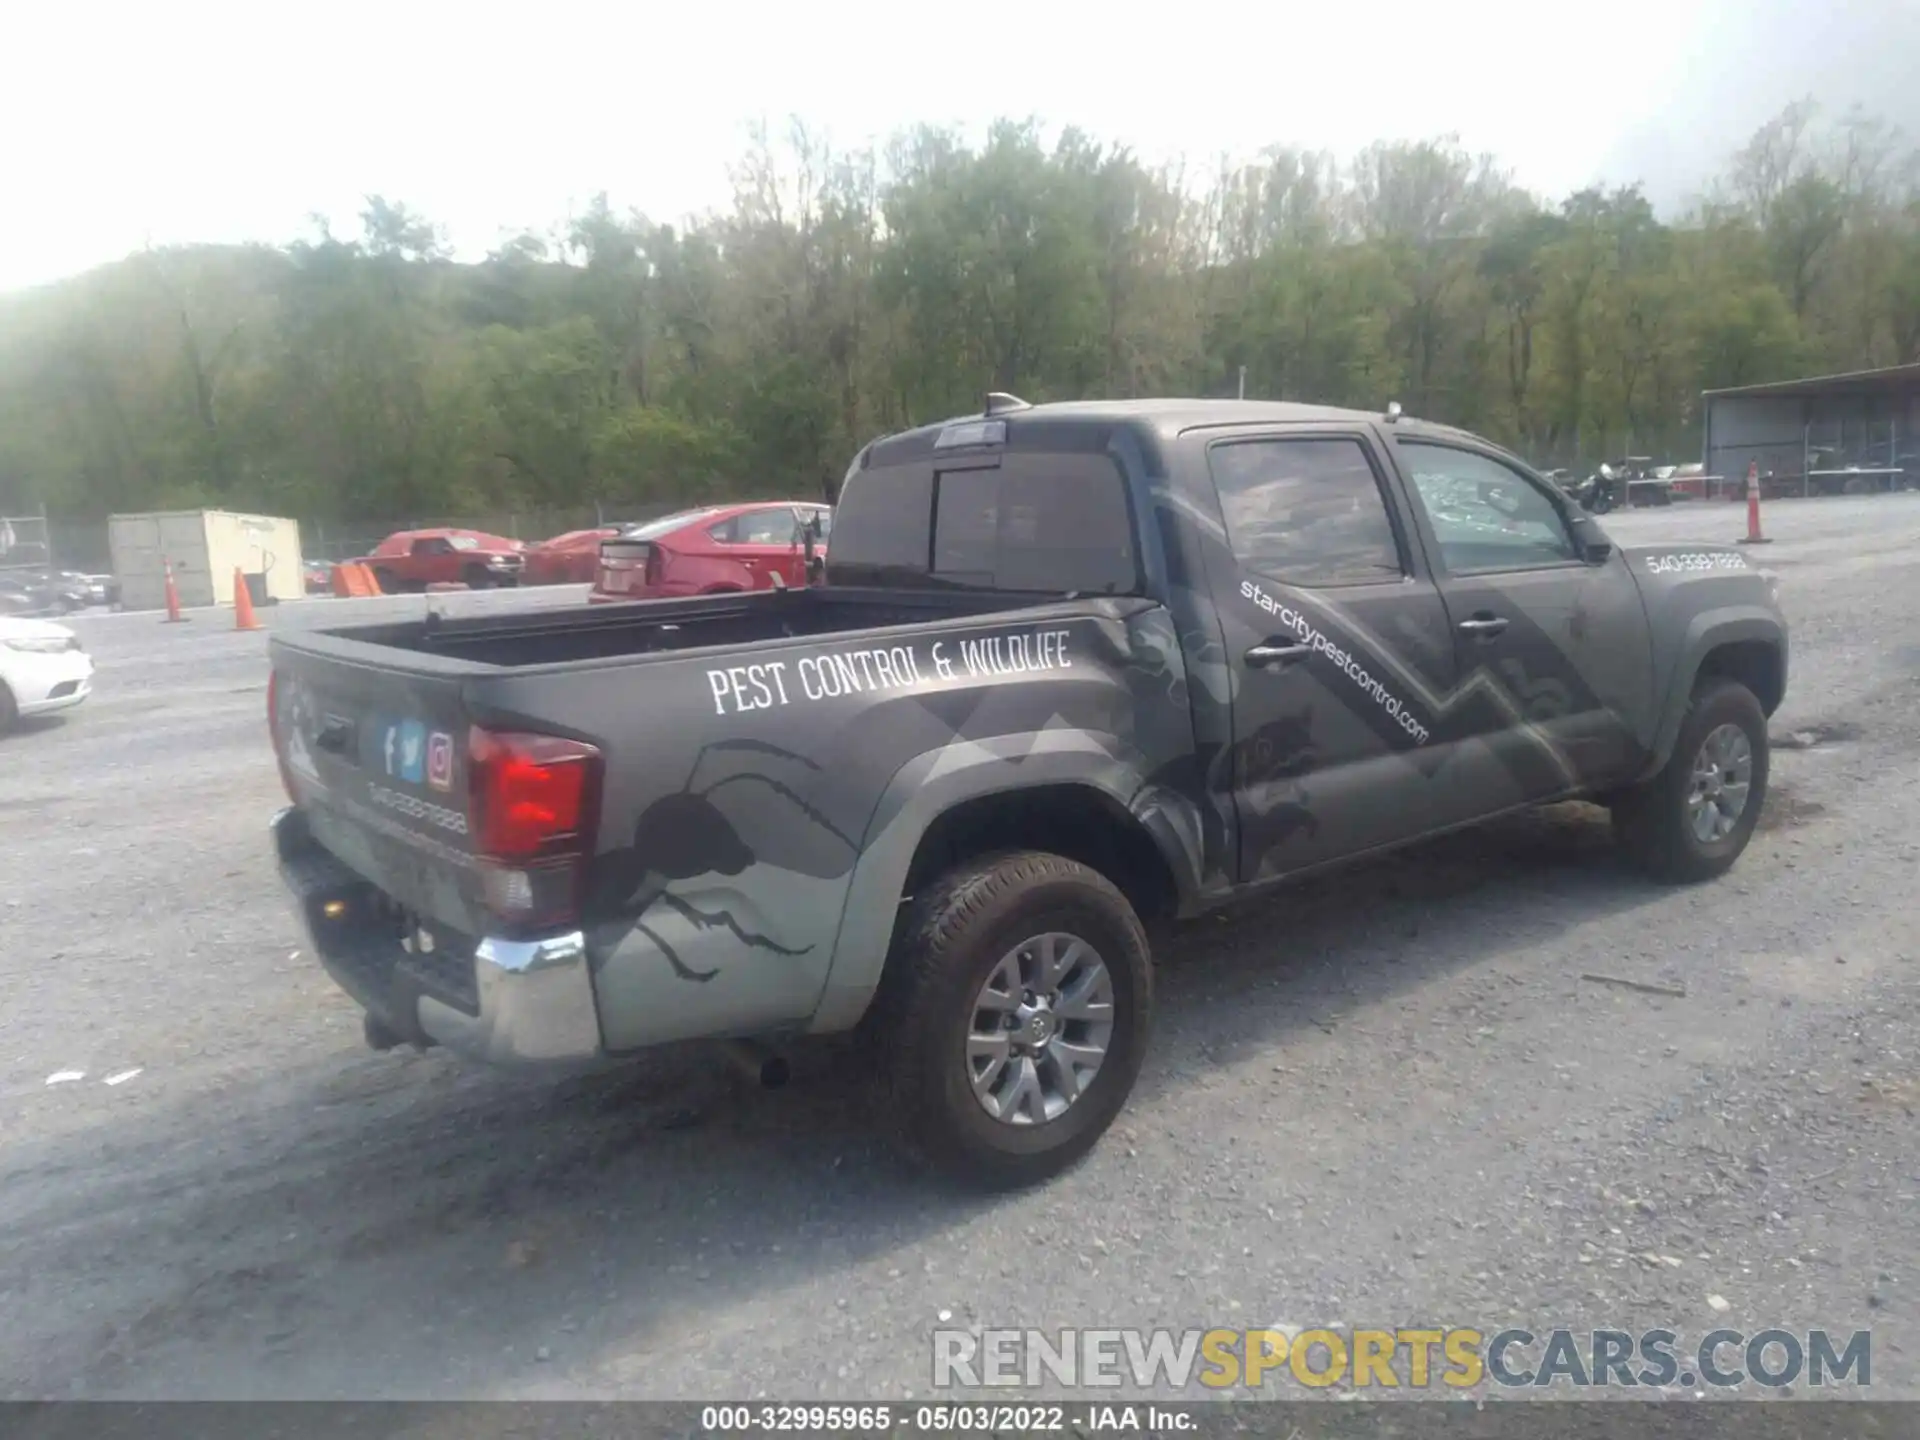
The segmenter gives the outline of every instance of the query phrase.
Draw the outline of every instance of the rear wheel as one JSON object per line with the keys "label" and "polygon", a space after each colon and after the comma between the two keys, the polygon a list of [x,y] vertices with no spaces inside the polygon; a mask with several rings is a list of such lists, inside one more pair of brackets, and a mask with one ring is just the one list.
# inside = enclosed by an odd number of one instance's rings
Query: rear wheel
{"label": "rear wheel", "polygon": [[1729,869],[1748,845],[1764,803],[1770,766],[1765,715],[1757,698],[1742,684],[1722,677],[1706,677],[1696,686],[1672,753],[1663,769],[1653,779],[1613,799],[1612,811],[1617,835],[1627,857],[1656,878],[1678,884],[1714,878]]}
{"label": "rear wheel", "polygon": [[1020,852],[971,861],[930,884],[916,899],[896,942],[870,1027],[882,1060],[881,1082],[897,1141],[909,1155],[950,1177],[993,1190],[1045,1181],[1074,1164],[1094,1146],[1123,1107],[1143,1062],[1151,1021],[1152,995],[1148,941],[1131,906],[1110,881],[1084,865],[1046,852]]}
{"label": "rear wheel", "polygon": [[392,594],[399,593],[400,587],[392,571],[383,567],[374,569],[374,577],[381,592],[385,594]]}

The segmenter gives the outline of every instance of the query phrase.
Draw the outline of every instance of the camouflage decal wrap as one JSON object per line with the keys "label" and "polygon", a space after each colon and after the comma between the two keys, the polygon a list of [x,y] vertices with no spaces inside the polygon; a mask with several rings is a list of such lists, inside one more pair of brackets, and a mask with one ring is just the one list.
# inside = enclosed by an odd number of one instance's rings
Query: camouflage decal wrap
{"label": "camouflage decal wrap", "polygon": [[[1021,608],[1012,614],[777,642],[705,658],[697,650],[656,657],[645,666],[645,705],[632,705],[634,672],[622,666],[577,672],[562,690],[530,675],[485,681],[489,705],[512,714],[536,708],[546,724],[597,737],[607,759],[601,830],[586,914],[606,1042],[614,1050],[803,1021],[813,1014],[832,973],[869,993],[888,944],[905,870],[926,827],[949,805],[977,795],[1041,784],[1083,784],[1140,813],[1177,862],[1198,874],[1201,827],[1195,807],[1177,792],[1148,790],[1145,777],[1194,746],[1185,706],[1185,666],[1164,609],[1131,597]],[[892,893],[870,903],[873,884]]]}

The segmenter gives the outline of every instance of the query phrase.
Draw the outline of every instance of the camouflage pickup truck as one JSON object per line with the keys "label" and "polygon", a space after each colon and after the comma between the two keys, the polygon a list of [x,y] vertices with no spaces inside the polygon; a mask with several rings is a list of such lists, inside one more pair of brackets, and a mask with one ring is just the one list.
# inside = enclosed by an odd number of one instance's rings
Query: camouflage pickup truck
{"label": "camouflage pickup truck", "polygon": [[1623,850],[1660,881],[1697,882],[1725,872],[1747,845],[1767,791],[1767,723],[1786,687],[1789,642],[1771,579],[1731,547],[1625,548],[1520,460],[1466,433],[1402,417],[1291,404],[1173,400],[1033,405],[996,394],[981,413],[871,442],[843,479],[824,585],[780,591],[274,634],[271,735],[292,805],[273,822],[279,859],[322,964],[363,1007],[372,1045],[441,1044],[496,1063],[586,1063],[698,1037],[773,1057],[800,1035],[861,1031],[893,1126],[910,1149],[955,1177],[1003,1187],[1046,1178],[1090,1150],[1126,1102],[1148,1047],[1153,987],[1147,926],[1244,898],[1330,865],[1537,804],[1587,796],[1611,808]]}

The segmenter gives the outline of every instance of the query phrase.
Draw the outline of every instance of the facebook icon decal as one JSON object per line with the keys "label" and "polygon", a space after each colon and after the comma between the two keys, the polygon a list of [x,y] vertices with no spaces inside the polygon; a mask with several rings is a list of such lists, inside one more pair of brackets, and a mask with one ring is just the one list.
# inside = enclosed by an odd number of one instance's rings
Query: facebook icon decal
{"label": "facebook icon decal", "polygon": [[425,766],[426,732],[423,722],[407,720],[388,722],[382,736],[382,757],[386,774],[404,782],[417,785],[423,782]]}

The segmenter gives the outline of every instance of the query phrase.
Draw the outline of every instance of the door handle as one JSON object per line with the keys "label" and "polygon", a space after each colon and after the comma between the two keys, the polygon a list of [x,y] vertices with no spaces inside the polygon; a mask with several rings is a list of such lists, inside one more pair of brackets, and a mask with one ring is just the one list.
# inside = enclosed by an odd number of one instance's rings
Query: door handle
{"label": "door handle", "polygon": [[1506,618],[1489,615],[1480,615],[1461,622],[1458,627],[1462,631],[1480,638],[1491,638],[1500,634],[1508,627],[1509,622]]}
{"label": "door handle", "polygon": [[1305,658],[1312,653],[1312,646],[1305,644],[1279,646],[1264,644],[1251,647],[1244,655],[1245,662],[1254,667],[1283,666]]}

